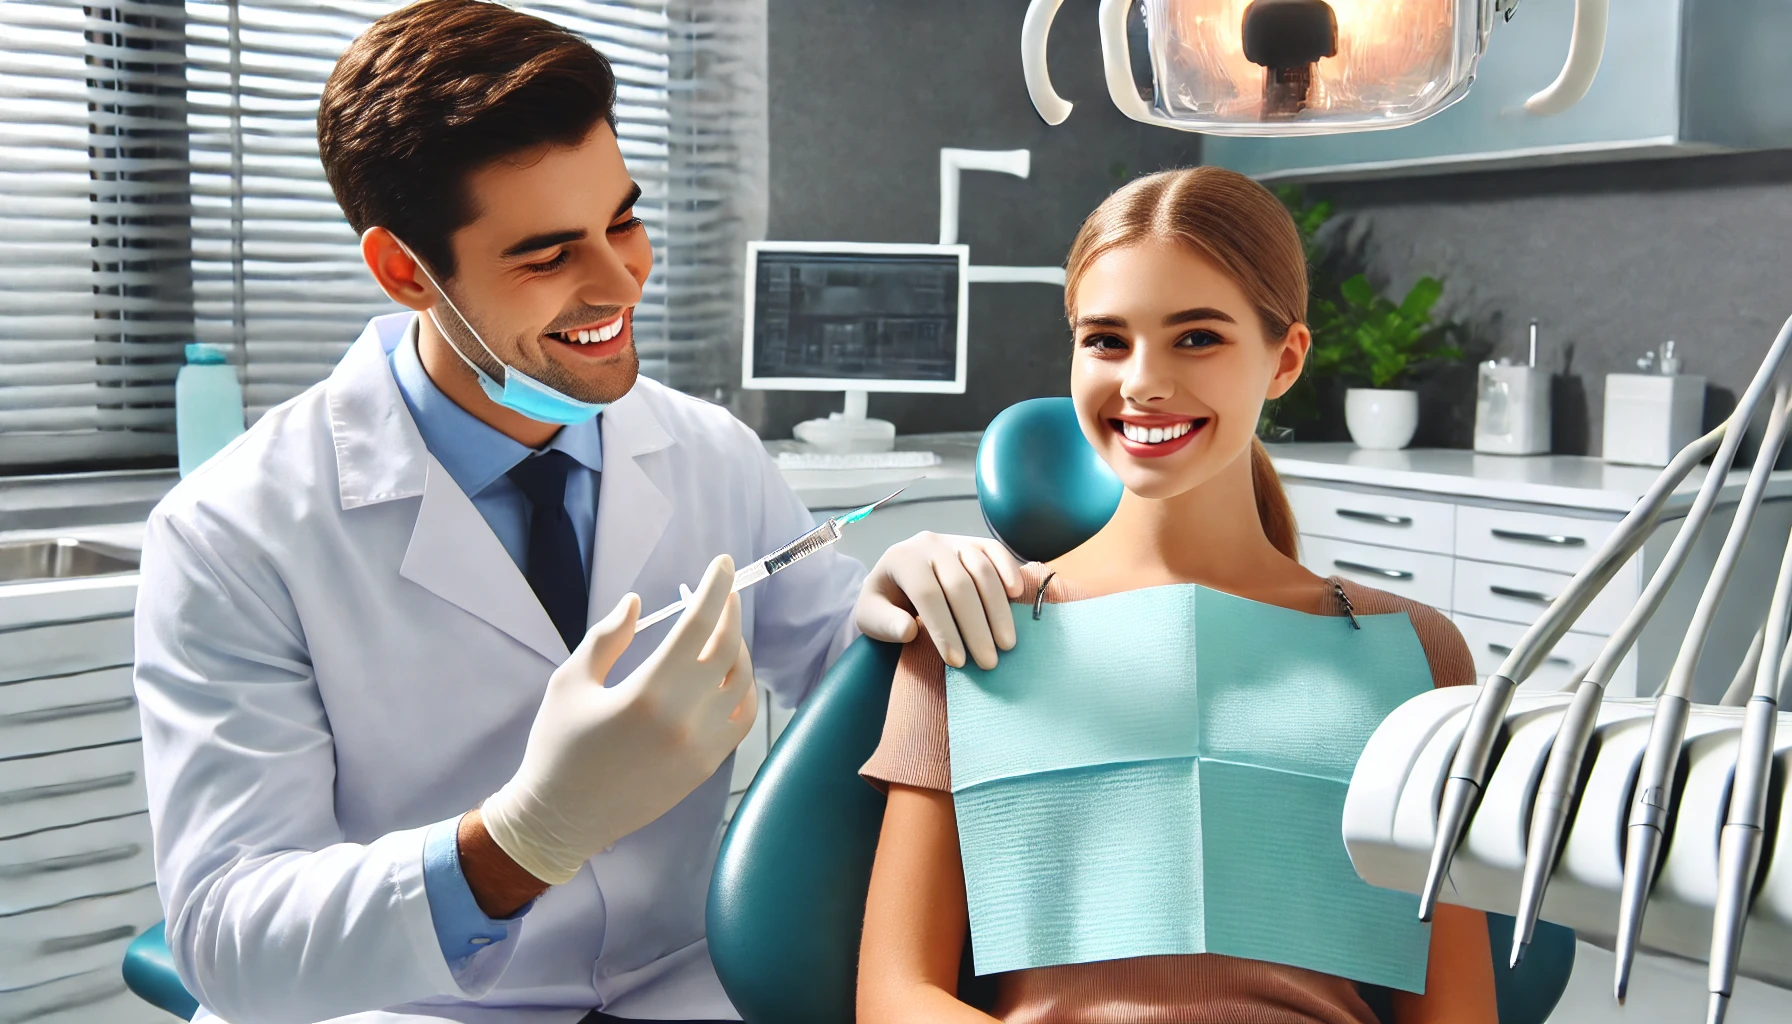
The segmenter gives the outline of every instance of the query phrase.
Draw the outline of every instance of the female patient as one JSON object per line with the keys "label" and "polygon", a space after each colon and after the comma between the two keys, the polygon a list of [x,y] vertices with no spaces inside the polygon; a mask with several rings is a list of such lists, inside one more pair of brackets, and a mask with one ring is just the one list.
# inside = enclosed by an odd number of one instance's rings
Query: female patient
{"label": "female patient", "polygon": [[[1269,458],[1253,436],[1263,404],[1295,383],[1309,347],[1306,266],[1296,229],[1281,205],[1264,188],[1235,173],[1207,167],[1161,173],[1134,181],[1108,198],[1084,223],[1068,258],[1066,302],[1073,333],[1071,393],[1082,431],[1126,488],[1111,521],[1086,543],[1050,563],[1025,566],[1028,601],[1070,602],[1171,584],[1194,584],[1253,601],[1320,617],[1407,612],[1434,686],[1468,684],[1475,678],[1468,648],[1448,620],[1427,607],[1345,581],[1318,577],[1297,563],[1295,523]],[[860,963],[858,1006],[860,1024],[904,1022],[1173,1022],[1195,1024],[1377,1024],[1376,1012],[1353,981],[1292,966],[1213,954],[1145,956],[1015,970],[995,976],[995,1018],[957,999],[968,920],[966,884],[951,786],[945,668],[928,639],[907,644],[896,675],[884,737],[862,774],[888,787],[889,799],[869,892]],[[1444,905],[1433,922],[1423,995],[1392,992],[1394,1022],[1495,1023],[1490,945],[1483,914]]]}

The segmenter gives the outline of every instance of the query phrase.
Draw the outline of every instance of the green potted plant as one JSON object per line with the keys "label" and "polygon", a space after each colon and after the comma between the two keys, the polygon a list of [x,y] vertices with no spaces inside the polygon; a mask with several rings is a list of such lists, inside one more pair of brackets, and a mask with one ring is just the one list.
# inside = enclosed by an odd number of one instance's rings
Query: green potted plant
{"label": "green potted plant", "polygon": [[1340,289],[1349,312],[1342,330],[1350,351],[1358,356],[1348,376],[1361,386],[1350,387],[1345,394],[1345,419],[1353,440],[1364,449],[1402,449],[1410,442],[1418,423],[1418,394],[1406,386],[1416,364],[1433,360],[1460,358],[1460,350],[1444,341],[1431,312],[1443,290],[1440,282],[1428,276],[1420,278],[1398,304],[1378,294],[1360,273],[1344,281]]}
{"label": "green potted plant", "polygon": [[1399,449],[1409,444],[1418,424],[1418,394],[1409,387],[1414,373],[1425,365],[1462,358],[1461,350],[1449,342],[1449,325],[1435,320],[1434,309],[1442,293],[1442,282],[1430,276],[1420,278],[1397,303],[1381,295],[1361,272],[1337,279],[1333,255],[1317,236],[1334,211],[1328,202],[1309,202],[1297,189],[1280,192],[1302,234],[1312,278],[1307,322],[1314,339],[1301,383],[1271,409],[1270,415],[1284,427],[1319,416],[1321,402],[1316,384],[1325,380],[1344,385],[1344,420],[1354,442],[1367,449]]}

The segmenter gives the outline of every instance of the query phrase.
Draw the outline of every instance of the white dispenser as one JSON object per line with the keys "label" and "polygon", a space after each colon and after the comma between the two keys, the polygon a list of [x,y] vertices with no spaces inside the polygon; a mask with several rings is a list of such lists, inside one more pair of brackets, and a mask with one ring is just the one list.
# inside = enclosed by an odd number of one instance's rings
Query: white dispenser
{"label": "white dispenser", "polygon": [[1674,341],[1662,346],[1659,363],[1653,351],[1638,361],[1639,369],[1660,371],[1629,374],[1610,374],[1606,376],[1603,428],[1603,459],[1608,462],[1664,467],[1685,446],[1701,434],[1706,381],[1704,376],[1677,373],[1681,361],[1674,353]]}
{"label": "white dispenser", "polygon": [[1547,454],[1551,449],[1551,374],[1537,366],[1537,321],[1531,321],[1528,365],[1514,365],[1504,360],[1499,362],[1487,361],[1480,365],[1478,377],[1474,450],[1483,453],[1513,455]]}

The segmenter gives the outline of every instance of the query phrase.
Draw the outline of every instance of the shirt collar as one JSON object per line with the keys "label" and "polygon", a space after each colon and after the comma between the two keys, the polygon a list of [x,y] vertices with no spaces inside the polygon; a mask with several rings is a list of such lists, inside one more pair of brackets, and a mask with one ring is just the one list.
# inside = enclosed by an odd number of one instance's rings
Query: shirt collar
{"label": "shirt collar", "polygon": [[[436,458],[463,492],[470,497],[480,494],[534,451],[473,416],[441,391],[423,368],[417,350],[417,319],[389,357],[397,386],[430,453]],[[562,427],[542,450],[561,450],[594,473],[602,471],[601,416],[586,422]]]}

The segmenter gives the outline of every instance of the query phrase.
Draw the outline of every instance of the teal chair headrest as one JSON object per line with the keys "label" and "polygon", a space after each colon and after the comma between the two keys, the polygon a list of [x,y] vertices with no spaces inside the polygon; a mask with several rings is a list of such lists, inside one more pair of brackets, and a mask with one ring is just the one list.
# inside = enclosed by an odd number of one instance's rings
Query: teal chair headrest
{"label": "teal chair headrest", "polygon": [[1044,398],[1022,401],[998,414],[985,430],[977,453],[976,482],[981,509],[991,532],[1022,560],[1046,561],[1062,555],[1093,535],[1110,519],[1120,499],[1123,485],[1084,438],[1070,398]]}

